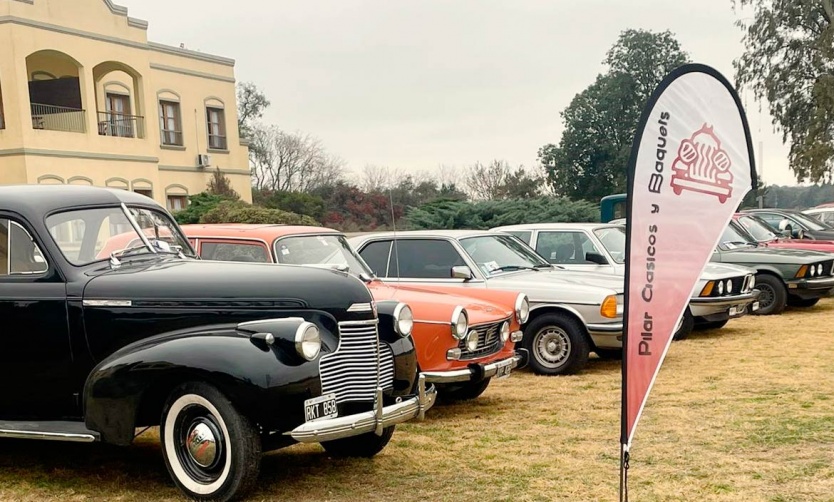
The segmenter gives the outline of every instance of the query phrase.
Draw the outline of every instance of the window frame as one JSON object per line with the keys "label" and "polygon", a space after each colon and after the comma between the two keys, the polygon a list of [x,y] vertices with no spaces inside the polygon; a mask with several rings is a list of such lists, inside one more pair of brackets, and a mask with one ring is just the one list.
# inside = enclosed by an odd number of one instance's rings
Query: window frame
{"label": "window frame", "polygon": [[[162,146],[184,146],[184,141],[181,106],[180,102],[159,98],[158,103],[160,122],[160,141]],[[173,119],[174,125],[177,129],[172,130],[166,128],[168,125],[168,121]],[[173,116],[169,116],[167,112],[170,110],[166,107],[170,105],[173,110]],[[174,142],[168,142],[169,135],[173,135]]]}
{"label": "window frame", "polygon": [[[211,237],[207,238],[197,238],[199,245],[197,248],[197,253],[200,258],[209,261],[217,261],[233,263],[274,263],[270,248],[264,240],[254,239]],[[222,244],[231,245],[257,247],[264,251],[264,254],[267,259],[266,261],[242,262],[231,260],[217,260],[213,258],[205,258],[203,255],[203,245],[210,244],[218,245]]]}
{"label": "window frame", "polygon": [[[168,193],[166,196],[166,209],[170,212],[183,210],[188,207],[188,195],[180,194],[172,194]],[[170,203],[171,199],[172,198],[182,199],[184,202],[182,207],[177,209],[173,208]]]}
{"label": "window frame", "polygon": [[[221,107],[206,105],[206,120],[208,148],[210,150],[224,151],[228,149],[228,141],[226,125],[225,109]],[[221,140],[219,144],[213,144],[213,138]],[[216,115],[216,123],[214,120],[213,114]]]}
{"label": "window frame", "polygon": [[[459,242],[453,238],[424,236],[414,236],[412,237],[397,237],[396,239],[389,237],[369,240],[364,242],[357,248],[357,252],[365,263],[369,263],[362,256],[362,251],[368,246],[373,243],[386,242],[390,244],[389,253],[388,269],[385,276],[377,276],[385,282],[436,283],[440,282],[444,283],[455,284],[465,283],[469,284],[483,282],[484,278],[480,270],[461,246]],[[465,266],[469,268],[472,274],[472,279],[466,280],[452,277],[432,278],[406,277],[401,273],[394,275],[387,274],[391,267],[396,265],[396,260],[394,257],[394,246],[395,240],[398,245],[404,242],[421,241],[444,242],[451,246],[464,263],[460,266]]]}
{"label": "window frame", "polygon": [[[52,261],[44,250],[44,246],[38,243],[38,241],[25,225],[9,215],[0,213],[0,220],[4,220],[8,222],[8,233],[6,237],[6,273],[0,272],[0,282],[31,282],[42,278],[50,274],[53,269]],[[26,273],[11,273],[11,242],[12,236],[11,227],[16,226],[26,234],[44,261],[45,268],[41,271]]]}

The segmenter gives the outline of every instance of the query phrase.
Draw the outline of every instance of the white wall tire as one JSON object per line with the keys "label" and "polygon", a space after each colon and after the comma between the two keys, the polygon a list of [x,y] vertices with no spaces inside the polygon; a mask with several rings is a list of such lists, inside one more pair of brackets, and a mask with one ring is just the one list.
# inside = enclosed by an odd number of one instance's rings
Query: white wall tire
{"label": "white wall tire", "polygon": [[216,388],[205,383],[193,382],[178,386],[168,398],[162,413],[160,432],[163,456],[170,475],[180,489],[189,497],[199,500],[226,501],[242,495],[254,486],[259,470],[261,451],[260,439],[254,428]]}

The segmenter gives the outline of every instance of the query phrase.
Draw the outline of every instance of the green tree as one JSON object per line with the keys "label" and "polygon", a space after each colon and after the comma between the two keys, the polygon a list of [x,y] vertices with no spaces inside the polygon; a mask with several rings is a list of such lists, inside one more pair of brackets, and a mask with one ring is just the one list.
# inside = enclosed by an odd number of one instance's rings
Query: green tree
{"label": "green tree", "polygon": [[272,209],[249,205],[243,201],[226,201],[222,202],[200,217],[200,223],[212,224],[221,223],[279,224],[319,226],[318,222],[310,217],[276,209]]}
{"label": "green tree", "polygon": [[323,199],[317,195],[301,192],[281,191],[279,190],[273,191],[265,189],[257,190],[253,190],[253,203],[259,206],[307,215],[319,220],[324,216],[325,212]]}
{"label": "green tree", "polygon": [[752,22],[741,20],[736,23],[744,32],[745,53],[734,62],[738,87],[751,86],[757,99],[767,98],[774,124],[782,130],[784,143],[790,142],[789,163],[798,181],[812,181],[831,180],[834,166],[834,58],[834,7],[831,0],[733,0],[734,7],[753,8]]}
{"label": "green tree", "polygon": [[264,112],[271,104],[264,93],[253,83],[249,82],[242,82],[237,85],[238,117],[238,124],[240,136],[248,138],[251,137],[251,129],[253,121],[262,117]]}
{"label": "green tree", "polygon": [[670,31],[658,33],[641,30],[625,30],[603,59],[608,68],[606,73],[598,75],[594,83],[576,96],[561,114],[565,128],[559,144],[547,144],[539,149],[538,158],[547,173],[548,182],[555,193],[569,197],[597,202],[602,196],[625,191],[626,170],[634,136],[643,109],[651,94],[666,74],[690,60]]}
{"label": "green tree", "polygon": [[240,199],[239,194],[232,188],[230,179],[222,173],[219,167],[217,167],[207,185],[207,192],[210,194],[222,196],[232,199]]}
{"label": "green tree", "polygon": [[199,223],[203,215],[209,212],[223,202],[237,200],[223,195],[212,194],[206,191],[193,195],[189,196],[189,203],[185,209],[172,213],[177,222],[181,224],[192,224]]}
{"label": "green tree", "polygon": [[536,197],[523,199],[485,200],[472,202],[462,201],[440,200],[409,210],[405,218],[410,229],[487,229],[504,225],[529,223],[564,222],[590,222],[599,221],[599,211],[597,206],[587,201],[574,201],[561,197]]}

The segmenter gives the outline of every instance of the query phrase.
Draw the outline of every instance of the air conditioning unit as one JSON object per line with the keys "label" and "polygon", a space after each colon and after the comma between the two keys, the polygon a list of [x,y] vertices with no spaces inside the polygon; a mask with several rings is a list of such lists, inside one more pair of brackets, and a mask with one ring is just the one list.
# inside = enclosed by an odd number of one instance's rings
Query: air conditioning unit
{"label": "air conditioning unit", "polygon": [[202,168],[209,167],[210,165],[210,156],[207,154],[199,154],[198,156],[197,163],[198,167]]}

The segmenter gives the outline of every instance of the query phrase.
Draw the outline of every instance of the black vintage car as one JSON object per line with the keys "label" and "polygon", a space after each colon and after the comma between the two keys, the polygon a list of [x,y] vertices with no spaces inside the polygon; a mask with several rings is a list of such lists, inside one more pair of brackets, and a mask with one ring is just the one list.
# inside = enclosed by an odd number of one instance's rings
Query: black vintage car
{"label": "black vintage car", "polygon": [[0,186],[0,317],[5,325],[0,332],[0,437],[131,444],[137,427],[159,426],[164,460],[174,481],[189,497],[224,501],[244,493],[257,479],[261,453],[299,442],[319,442],[334,455],[373,456],[387,444],[397,423],[419,417],[434,403],[435,391],[418,376],[409,318],[395,318],[408,307],[374,302],[363,282],[340,271],[302,267],[200,261],[170,215],[149,198],[125,191],[74,186]]}

